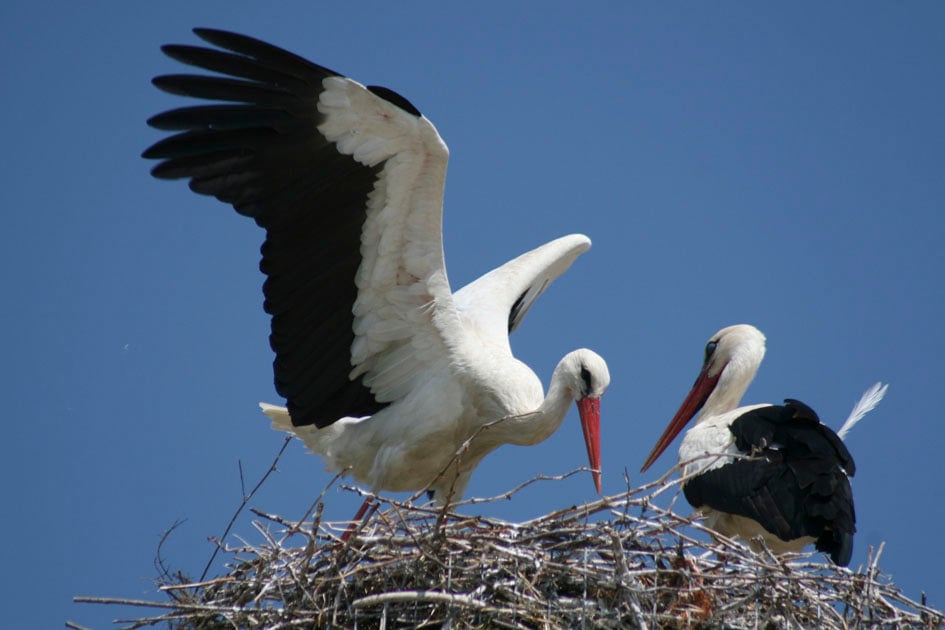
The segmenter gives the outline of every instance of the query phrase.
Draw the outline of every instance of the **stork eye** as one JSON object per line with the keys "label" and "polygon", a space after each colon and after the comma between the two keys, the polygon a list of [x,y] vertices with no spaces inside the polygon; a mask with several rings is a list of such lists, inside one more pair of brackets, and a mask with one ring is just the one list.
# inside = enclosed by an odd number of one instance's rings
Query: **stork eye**
{"label": "stork eye", "polygon": [[706,345],[705,352],[705,357],[704,362],[708,363],[715,351],[718,345],[716,341],[711,341]]}
{"label": "stork eye", "polygon": [[585,395],[589,394],[592,390],[592,376],[590,372],[586,367],[587,366],[582,365],[580,374],[583,382],[583,394]]}

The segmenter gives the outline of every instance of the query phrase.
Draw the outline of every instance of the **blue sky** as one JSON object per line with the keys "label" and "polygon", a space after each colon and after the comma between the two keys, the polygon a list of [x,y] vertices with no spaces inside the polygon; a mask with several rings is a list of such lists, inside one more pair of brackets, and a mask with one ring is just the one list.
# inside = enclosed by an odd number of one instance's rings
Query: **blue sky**
{"label": "blue sky", "polygon": [[[589,346],[609,360],[613,383],[602,404],[604,491],[620,492],[625,468],[635,485],[657,478],[673,463],[678,442],[645,476],[636,471],[696,377],[706,339],[723,325],[751,322],[768,336],[768,354],[745,403],[800,398],[837,428],[863,390],[879,379],[891,383],[887,398],[848,438],[859,468],[854,483],[858,523],[853,565],[864,562],[869,546],[887,544],[880,564],[912,598],[925,589],[933,605],[944,607],[945,434],[940,403],[945,379],[945,115],[945,6],[940,3],[602,3],[593,5],[480,3],[453,10],[438,3],[367,3],[356,9],[311,2],[247,3],[3,3],[0,12],[3,162],[0,197],[5,219],[2,387],[7,404],[3,479],[5,560],[11,627],[58,627],[68,618],[98,629],[126,611],[71,603],[72,595],[153,597],[153,558],[160,535],[177,520],[184,520],[164,550],[169,565],[197,575],[240,499],[239,462],[251,483],[263,473],[282,443],[256,408],[257,401],[276,401],[257,265],[261,231],[220,203],[192,195],[183,184],[153,181],[139,153],[160,136],[143,124],[148,116],[183,102],[151,87],[153,75],[179,70],[157,50],[163,42],[196,43],[191,26],[223,27],[266,39],[367,83],[389,86],[407,97],[435,123],[451,149],[444,230],[448,267],[454,289],[527,249],[568,232],[586,232],[595,244],[540,300],[513,339],[513,348],[546,382],[559,358],[574,347]],[[575,411],[556,435],[536,448],[500,448],[474,474],[470,494],[496,494],[538,473],[564,473],[586,461]],[[296,442],[252,505],[293,518],[301,514],[330,477]],[[482,508],[491,515],[517,520],[593,498],[589,476],[531,489],[510,502]],[[329,518],[349,518],[357,498],[332,489],[326,501]],[[252,539],[251,523],[243,518],[235,531]]]}

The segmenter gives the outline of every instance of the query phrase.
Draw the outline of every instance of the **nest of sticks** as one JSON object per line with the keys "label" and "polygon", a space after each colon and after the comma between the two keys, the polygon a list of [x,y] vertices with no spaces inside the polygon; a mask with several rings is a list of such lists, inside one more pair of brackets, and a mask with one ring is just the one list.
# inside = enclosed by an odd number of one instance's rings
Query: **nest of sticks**
{"label": "nest of sticks", "polygon": [[[945,613],[905,597],[878,566],[883,546],[870,550],[868,564],[854,569],[840,568],[807,554],[778,557],[764,551],[757,553],[657,504],[656,498],[678,489],[679,480],[667,482],[671,472],[657,482],[585,504],[561,509],[521,523],[460,513],[476,511],[476,504],[509,500],[526,485],[554,482],[586,469],[558,477],[538,477],[498,497],[465,501],[443,508],[375,496],[376,511],[356,525],[347,541],[342,539],[350,524],[322,521],[324,492],[298,522],[253,509],[256,543],[226,544],[230,527],[216,549],[226,557],[226,574],[195,581],[168,569],[158,554],[159,588],[169,599],[160,601],[81,597],[75,601],[151,608],[149,616],[115,621],[131,628],[165,624],[172,628],[297,628],[348,627],[371,628],[430,627],[467,628],[939,628],[945,625]],[[243,507],[268,476],[268,472],[244,501]]]}

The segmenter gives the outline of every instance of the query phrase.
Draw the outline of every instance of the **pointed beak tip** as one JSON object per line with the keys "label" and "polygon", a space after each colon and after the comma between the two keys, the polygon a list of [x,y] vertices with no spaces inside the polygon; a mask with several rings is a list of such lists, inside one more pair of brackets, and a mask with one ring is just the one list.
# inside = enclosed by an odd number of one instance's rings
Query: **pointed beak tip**
{"label": "pointed beak tip", "polygon": [[645,473],[652,465],[658,457],[658,453],[657,455],[655,448],[654,451],[649,454],[647,458],[644,462],[640,469],[640,473]]}
{"label": "pointed beak tip", "polygon": [[722,372],[710,377],[704,368],[690,391],[652,450],[641,468],[641,473],[646,471],[662,454],[686,425],[701,409],[717,384]]}

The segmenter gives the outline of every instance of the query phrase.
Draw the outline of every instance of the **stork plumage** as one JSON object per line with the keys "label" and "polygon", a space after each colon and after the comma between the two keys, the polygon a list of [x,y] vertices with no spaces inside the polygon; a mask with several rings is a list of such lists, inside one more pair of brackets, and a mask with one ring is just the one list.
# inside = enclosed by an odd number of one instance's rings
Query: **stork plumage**
{"label": "stork plumage", "polygon": [[[723,329],[708,340],[703,365],[696,382],[643,465],[646,471],[690,420],[698,414],[695,425],[686,433],[679,450],[680,461],[684,462],[684,493],[689,503],[703,512],[708,526],[729,537],[739,537],[750,543],[758,535],[774,553],[795,552],[810,544],[827,553],[836,564],[844,566],[850,562],[855,528],[855,513],[850,478],[855,474],[855,462],[841,439],[804,403],[789,399],[782,405],[737,406],[761,364],[765,351],[765,337],[752,325],[734,325]],[[859,404],[850,418],[854,422],[879,401],[875,398],[868,410]]]}
{"label": "stork plumage", "polygon": [[539,295],[591,245],[587,237],[573,233],[523,254],[453,293],[447,278],[442,245],[442,205],[448,150],[432,124],[408,100],[386,88],[364,85],[286,51],[249,37],[213,29],[194,29],[213,48],[172,44],[161,48],[171,59],[217,74],[179,74],[155,77],[154,84],[166,92],[211,101],[159,114],[148,121],[151,126],[173,133],[146,150],[143,156],[160,160],[151,173],[161,179],[187,179],[192,190],[227,202],[266,230],[260,269],[266,275],[264,308],[271,318],[275,387],[288,406],[261,405],[275,428],[295,434],[333,470],[346,471],[373,490],[413,491],[428,488],[439,501],[462,495],[474,468],[488,452],[505,443],[528,445],[545,440],[559,427],[572,401],[577,401],[595,486],[600,491],[599,400],[611,381],[605,361],[591,350],[580,349],[567,354],[554,370],[546,397],[533,370],[513,356],[508,339]]}

